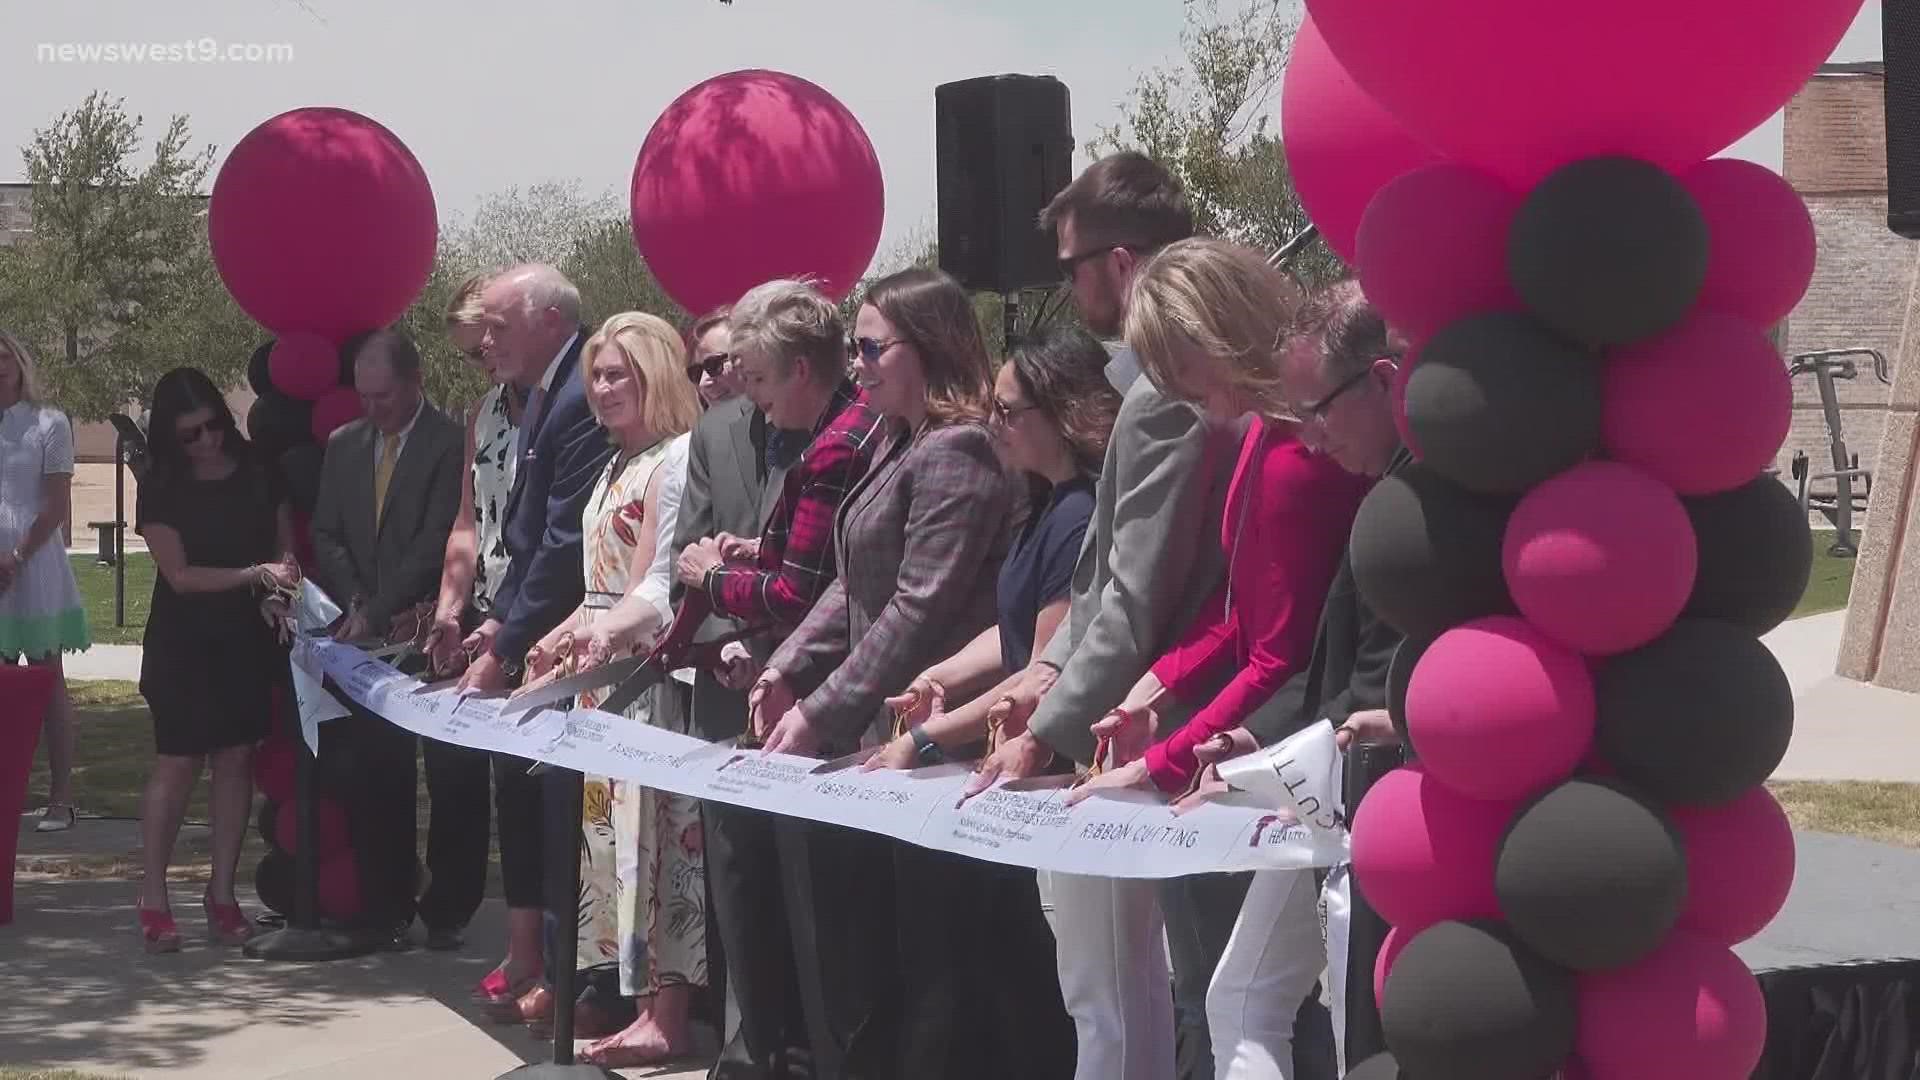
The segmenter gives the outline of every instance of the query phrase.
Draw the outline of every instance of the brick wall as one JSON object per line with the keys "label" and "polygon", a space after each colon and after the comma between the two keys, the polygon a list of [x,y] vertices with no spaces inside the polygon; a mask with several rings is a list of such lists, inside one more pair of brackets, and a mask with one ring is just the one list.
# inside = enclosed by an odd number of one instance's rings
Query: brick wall
{"label": "brick wall", "polygon": [[[1876,75],[1816,76],[1788,106],[1785,125],[1784,174],[1808,202],[1818,237],[1818,261],[1812,286],[1787,323],[1785,344],[1788,355],[1837,348],[1862,347],[1879,349],[1891,363],[1897,355],[1915,268],[1915,245],[1887,230],[1883,79]],[[1863,467],[1874,468],[1890,389],[1876,380],[1866,364],[1856,380],[1837,383],[1844,439]],[[1796,378],[1793,427],[1777,462],[1784,473],[1795,450],[1806,451],[1816,472],[1827,471],[1831,463],[1828,434],[1813,378]]]}

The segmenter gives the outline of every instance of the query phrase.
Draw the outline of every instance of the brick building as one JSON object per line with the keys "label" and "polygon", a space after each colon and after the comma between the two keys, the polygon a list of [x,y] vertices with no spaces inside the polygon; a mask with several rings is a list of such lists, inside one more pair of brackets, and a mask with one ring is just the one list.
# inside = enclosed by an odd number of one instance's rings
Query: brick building
{"label": "brick building", "polygon": [[[1861,347],[1878,349],[1892,363],[1898,355],[1915,266],[1913,243],[1893,234],[1886,226],[1887,200],[1884,112],[1884,64],[1871,62],[1827,65],[1792,100],[1785,111],[1783,173],[1807,202],[1817,231],[1819,252],[1813,283],[1786,325],[1785,351],[1790,355],[1829,349]],[[1875,469],[1891,391],[1864,364],[1856,380],[1837,383],[1844,437],[1863,468]],[[1793,428],[1778,461],[1784,475],[1794,450],[1807,452],[1815,473],[1828,471],[1831,460],[1825,421],[1812,377],[1795,379]]]}

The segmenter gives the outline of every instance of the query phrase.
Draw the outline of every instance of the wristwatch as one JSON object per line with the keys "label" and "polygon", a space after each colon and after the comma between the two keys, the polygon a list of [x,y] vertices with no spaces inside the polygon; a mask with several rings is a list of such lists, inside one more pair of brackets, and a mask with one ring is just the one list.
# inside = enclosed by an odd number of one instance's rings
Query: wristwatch
{"label": "wristwatch", "polygon": [[942,764],[946,761],[946,755],[942,747],[928,735],[922,725],[915,725],[907,732],[914,742],[916,757],[920,765],[927,766]]}
{"label": "wristwatch", "polygon": [[506,679],[510,682],[520,679],[524,674],[525,669],[523,660],[499,660],[499,666]]}

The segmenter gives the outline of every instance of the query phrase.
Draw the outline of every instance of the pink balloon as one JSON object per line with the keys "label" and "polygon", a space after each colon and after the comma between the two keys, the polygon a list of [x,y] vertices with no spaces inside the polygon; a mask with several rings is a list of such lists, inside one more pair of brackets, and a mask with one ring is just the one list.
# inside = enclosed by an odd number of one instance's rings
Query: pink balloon
{"label": "pink balloon", "polygon": [[323,859],[316,868],[320,913],[328,918],[342,921],[349,920],[360,914],[363,906],[356,862],[352,850],[343,850]]}
{"label": "pink balloon", "polygon": [[387,326],[400,318],[425,284],[435,256],[437,218],[432,190],[417,159],[391,131],[363,115],[339,108],[305,108],[281,114],[257,126],[232,148],[214,183],[208,215],[209,241],[219,274],[239,306],[262,325],[282,335],[311,331],[336,344],[357,332]]}
{"label": "pink balloon", "polygon": [[1427,927],[1394,927],[1389,930],[1376,957],[1373,973],[1373,989],[1376,1005],[1383,1002],[1385,985],[1394,964],[1405,947]]}
{"label": "pink balloon", "polygon": [[361,417],[363,413],[361,401],[352,387],[335,386],[314,401],[311,422],[315,440],[323,446],[337,429]]}
{"label": "pink balloon", "polygon": [[1523,304],[1513,288],[1507,266],[1507,231],[1521,202],[1519,195],[1486,172],[1442,161],[1407,172],[1386,184],[1366,207],[1358,229],[1355,258],[1358,277],[1368,299],[1398,332],[1420,341],[1463,316],[1493,311],[1519,311]]}
{"label": "pink balloon", "polygon": [[1716,159],[1701,163],[1679,178],[1693,196],[1708,224],[1710,243],[1708,273],[1697,303],[1701,308],[1741,317],[1768,328],[1786,318],[1804,295],[1815,271],[1817,236],[1805,202],[1783,178],[1764,166],[1738,159]]}
{"label": "pink balloon", "polygon": [[1526,0],[1470,0],[1444,4],[1423,0],[1308,0],[1310,16],[1354,79],[1417,136],[1455,159],[1489,169],[1524,189],[1564,163],[1599,154],[1630,154],[1679,171],[1727,147],[1783,106],[1834,50],[1861,5],[1861,0],[1630,0],[1577,5]]}
{"label": "pink balloon", "polygon": [[1784,363],[1763,329],[1750,321],[1709,311],[1697,311],[1678,327],[1653,339],[1622,348],[1610,355],[1603,374],[1602,444],[1612,458],[1636,466],[1684,496],[1723,492],[1745,484],[1771,464],[1790,427],[1793,395]]}
{"label": "pink balloon", "polygon": [[1354,82],[1333,56],[1310,16],[1299,26],[1283,80],[1281,107],[1282,143],[1294,188],[1306,213],[1333,252],[1350,261],[1355,257],[1357,231],[1370,200],[1390,181],[1411,170],[1438,160],[1440,156],[1408,133]]}
{"label": "pink balloon", "polygon": [[1503,546],[1503,567],[1511,596],[1524,616],[1560,644],[1588,655],[1613,655],[1646,644],[1666,631],[1687,605],[1697,571],[1697,543],[1685,508],[1671,489],[1633,467],[1598,461],[1581,464],[1533,488],[1518,504],[1508,523]]}
{"label": "pink balloon", "polygon": [[1719,945],[1731,946],[1753,938],[1770,923],[1786,903],[1794,877],[1796,854],[1792,830],[1784,810],[1764,787],[1756,787],[1735,801],[1715,807],[1669,807],[1669,814],[1684,840],[1688,872],[1688,897],[1677,925]]}
{"label": "pink balloon", "polygon": [[700,312],[733,302],[754,286],[776,278],[813,276],[832,299],[845,298],[868,266],[878,245],[884,208],[884,188],[879,163],[867,135],[853,115],[824,89],[795,76],[767,70],[742,70],[714,77],[683,93],[655,122],[638,154],[631,182],[632,229],[640,252],[665,290],[686,310]]}
{"label": "pink balloon", "polygon": [[1411,676],[1405,708],[1409,732],[1424,767],[1439,782],[1466,797],[1485,800],[1521,800],[1569,778],[1592,744],[1596,714],[1594,682],[1583,659],[1522,619],[1498,615],[1469,622],[1444,633],[1423,653]]}
{"label": "pink balloon", "polygon": [[1744,963],[1725,947],[1677,930],[1659,949],[1633,966],[1580,976],[1577,1052],[1592,1080],[1746,1080],[1759,1062],[1765,1043],[1766,1011],[1759,985]]}
{"label": "pink balloon", "polygon": [[[317,800],[314,808],[317,851],[322,859],[349,847],[348,821],[344,810],[338,802],[328,797]],[[298,853],[298,810],[292,802],[282,802],[274,816],[275,842],[278,847],[290,853]]]}
{"label": "pink balloon", "polygon": [[281,336],[274,343],[268,357],[269,377],[274,387],[287,396],[311,402],[339,384],[340,363],[337,348],[324,337],[309,332],[293,332]]}
{"label": "pink balloon", "polygon": [[1352,822],[1352,864],[1355,880],[1372,907],[1393,926],[1419,928],[1450,919],[1497,918],[1500,912],[1494,890],[1494,866],[1500,841],[1518,806],[1465,798],[1435,780],[1422,765],[1414,764],[1390,772],[1368,790]]}

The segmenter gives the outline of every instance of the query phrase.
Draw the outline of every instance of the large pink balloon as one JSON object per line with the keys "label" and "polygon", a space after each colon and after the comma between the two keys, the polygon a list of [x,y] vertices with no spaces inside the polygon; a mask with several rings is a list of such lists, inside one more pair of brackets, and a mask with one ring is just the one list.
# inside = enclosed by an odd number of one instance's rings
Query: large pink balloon
{"label": "large pink balloon", "polygon": [[1365,294],[1393,328],[1408,338],[1421,341],[1461,317],[1493,311],[1519,311],[1523,304],[1513,288],[1507,266],[1507,232],[1520,203],[1520,196],[1487,172],[1444,161],[1415,169],[1387,183],[1366,207],[1357,235],[1356,269]]}
{"label": "large pink balloon", "polygon": [[1687,604],[1697,573],[1697,544],[1686,509],[1671,489],[1632,467],[1613,462],[1587,462],[1536,486],[1520,501],[1509,520],[1503,546],[1503,566],[1510,593],[1524,616],[1560,643],[1588,655],[1613,655],[1646,644],[1667,630]]}
{"label": "large pink balloon", "polygon": [[1522,619],[1496,615],[1466,623],[1440,635],[1419,658],[1408,688],[1405,709],[1410,736],[1427,771],[1437,780],[1465,797],[1486,800],[1522,800],[1569,778],[1592,745],[1596,715],[1595,686],[1585,660]]}
{"label": "large pink balloon", "polygon": [[1567,3],[1550,0],[1308,0],[1308,9],[1333,51],[1357,81],[1415,134],[1453,157],[1495,171],[1524,189],[1566,162],[1603,153],[1636,156],[1679,171],[1727,147],[1779,109],[1833,52],[1863,0],[1609,0],[1603,3]]}
{"label": "large pink balloon", "polygon": [[1766,1016],[1764,1000],[1755,978],[1744,963],[1725,947],[1677,930],[1651,956],[1625,968],[1582,975],[1579,979],[1577,1052],[1592,1080],[1747,1080],[1760,1059],[1765,1044]]}
{"label": "large pink balloon", "polygon": [[240,308],[278,335],[309,330],[337,344],[357,332],[386,326],[401,317],[426,282],[435,254],[437,223],[433,193],[419,162],[392,132],[364,115],[338,108],[306,108],[284,113],[259,125],[234,146],[214,183],[208,218],[209,239],[217,269]]}
{"label": "large pink balloon", "polygon": [[884,188],[878,159],[861,125],[839,101],[811,82],[777,71],[747,70],[714,77],[685,92],[656,120],[638,155],[631,182],[632,229],[640,252],[665,290],[685,309],[698,313],[735,301],[748,289],[777,277],[814,277],[835,300],[847,296],[869,264],[878,244],[884,208]]}
{"label": "large pink balloon", "polygon": [[1331,249],[1349,262],[1355,258],[1357,235],[1366,206],[1389,181],[1420,166],[1439,160],[1439,155],[1411,135],[1357,85],[1330,52],[1310,17],[1298,29],[1283,81],[1281,108],[1281,136],[1292,183],[1305,211]]}
{"label": "large pink balloon", "polygon": [[333,343],[320,335],[308,332],[294,332],[281,335],[273,344],[268,357],[269,376],[274,388],[289,397],[312,402],[339,384],[340,364],[338,352]]}
{"label": "large pink balloon", "polygon": [[1796,859],[1794,836],[1785,812],[1766,788],[1760,785],[1733,802],[1713,807],[1670,807],[1669,812],[1684,841],[1688,872],[1688,894],[1677,925],[1721,945],[1731,946],[1750,939],[1763,930],[1784,907],[1793,883]]}
{"label": "large pink balloon", "polygon": [[1761,326],[1742,319],[1709,311],[1697,311],[1674,330],[1611,353],[1603,373],[1602,444],[1612,458],[1636,466],[1685,496],[1725,492],[1750,481],[1772,462],[1791,424],[1792,392],[1784,362]]}
{"label": "large pink balloon", "polygon": [[1785,319],[1806,292],[1815,270],[1817,235],[1805,203],[1782,177],[1761,165],[1738,159],[1715,159],[1700,164],[1679,178],[1695,200],[1709,228],[1709,259],[1707,275],[1697,302],[1699,307],[1745,318],[1759,326],[1770,327]]}
{"label": "large pink balloon", "polygon": [[1498,918],[1499,908],[1494,889],[1494,868],[1500,841],[1517,808],[1516,804],[1467,799],[1439,783],[1421,765],[1410,765],[1390,772],[1369,789],[1355,814],[1352,826],[1352,866],[1356,881],[1372,907],[1393,926],[1419,928],[1450,919]]}

